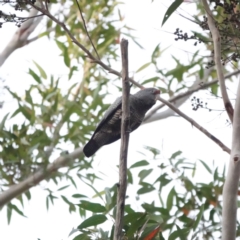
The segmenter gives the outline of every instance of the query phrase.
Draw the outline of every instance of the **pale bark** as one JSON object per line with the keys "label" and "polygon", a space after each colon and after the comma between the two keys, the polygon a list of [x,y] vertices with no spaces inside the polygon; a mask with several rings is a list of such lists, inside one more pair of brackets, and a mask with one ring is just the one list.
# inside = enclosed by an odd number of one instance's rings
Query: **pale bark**
{"label": "pale bark", "polygon": [[221,36],[215,22],[214,16],[213,15],[206,0],[202,0],[203,4],[204,7],[208,17],[208,25],[210,29],[212,36],[214,48],[214,60],[216,67],[217,74],[219,82],[221,92],[225,108],[229,117],[230,121],[233,122],[233,108],[229,98],[228,95],[225,83],[225,81],[223,73],[223,67],[221,61]]}
{"label": "pale bark", "polygon": [[237,99],[236,99],[233,123],[232,143],[232,147],[230,159],[229,166],[226,179],[223,190],[223,208],[222,229],[222,240],[235,240],[236,236],[236,227],[237,205],[237,201],[239,184],[240,170],[240,84],[238,84]]}
{"label": "pale bark", "polygon": [[[9,56],[17,49],[22,47],[26,45],[30,42],[32,42],[32,40],[28,38],[36,28],[42,19],[42,16],[38,17],[33,17],[37,15],[38,10],[37,10],[34,8],[32,8],[29,13],[28,20],[24,22],[21,26],[15,33],[12,38],[4,49],[0,54],[0,66],[2,66]],[[34,38],[35,41],[38,38]]]}

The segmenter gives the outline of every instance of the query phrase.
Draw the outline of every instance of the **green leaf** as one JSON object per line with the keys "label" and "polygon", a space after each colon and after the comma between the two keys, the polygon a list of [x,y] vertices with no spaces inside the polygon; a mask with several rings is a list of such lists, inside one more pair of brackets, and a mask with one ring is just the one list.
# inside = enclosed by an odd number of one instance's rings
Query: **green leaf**
{"label": "green leaf", "polygon": [[204,70],[202,64],[199,71],[199,78],[202,79],[203,79],[204,75]]}
{"label": "green leaf", "polygon": [[104,223],[107,219],[105,215],[99,214],[100,215],[95,215],[90,217],[82,222],[78,227],[78,229],[81,229],[86,228],[92,226],[97,226],[99,224]]}
{"label": "green leaf", "polygon": [[32,199],[31,198],[31,194],[29,190],[24,193],[28,200]]}
{"label": "green leaf", "polygon": [[36,66],[37,67],[42,78],[47,79],[47,76],[45,72],[41,66],[34,61],[33,61]]}
{"label": "green leaf", "polygon": [[67,185],[60,188],[56,190],[58,191],[61,191],[69,187],[71,185]]}
{"label": "green leaf", "polygon": [[73,194],[72,197],[75,198],[87,198],[87,196],[86,195],[78,194]]}
{"label": "green leaf", "polygon": [[13,205],[9,204],[7,206],[7,218],[8,224],[10,224],[12,213],[12,206]]}
{"label": "green leaf", "polygon": [[143,161],[139,161],[135,163],[131,166],[129,167],[132,168],[140,167],[145,166],[150,164],[145,160],[141,160]]}
{"label": "green leaf", "polygon": [[208,165],[203,161],[199,159],[199,160],[201,163],[210,174],[212,174],[212,171]]}
{"label": "green leaf", "polygon": [[158,44],[155,48],[153,52],[151,58],[153,63],[154,61],[155,63],[155,59],[159,57],[161,55],[160,44]]}
{"label": "green leaf", "polygon": [[175,0],[170,6],[167,10],[165,14],[162,22],[162,27],[168,19],[177,8],[182,4],[183,0]]}
{"label": "green leaf", "polygon": [[153,63],[150,62],[148,63],[147,63],[141,66],[136,72],[137,73],[148,67],[148,66]]}
{"label": "green leaf", "polygon": [[72,204],[65,196],[61,195],[61,196],[65,203],[66,202],[68,204]]}
{"label": "green leaf", "polygon": [[133,212],[131,213],[130,213],[126,215],[125,215],[123,220],[124,224],[127,224],[132,223],[136,221],[136,219],[140,218],[146,214],[143,212]]}
{"label": "green leaf", "polygon": [[67,67],[70,67],[70,60],[68,50],[69,49],[65,47],[64,50],[63,54],[64,60],[64,62]]}
{"label": "green leaf", "polygon": [[147,79],[142,82],[142,86],[143,85],[147,83],[151,82],[155,83],[158,79],[159,81],[159,77],[153,77],[148,79]]}
{"label": "green leaf", "polygon": [[147,146],[145,146],[143,147],[153,153],[154,157],[160,154],[160,153],[159,149],[153,147]]}
{"label": "green leaf", "polygon": [[108,206],[112,203],[112,200],[110,190],[109,188],[105,188],[105,196],[106,202]]}
{"label": "green leaf", "polygon": [[27,118],[30,122],[33,115],[33,111],[29,108],[27,106],[23,106],[19,104],[19,108],[20,112],[26,117],[26,120]]}
{"label": "green leaf", "polygon": [[3,130],[5,124],[5,120],[6,121],[9,114],[9,113],[5,115],[0,124],[0,130]]}
{"label": "green leaf", "polygon": [[41,80],[41,79],[33,70],[29,68],[29,74],[35,79],[37,83],[40,83],[38,84],[42,83]]}
{"label": "green leaf", "polygon": [[141,187],[137,192],[137,194],[144,194],[152,191],[155,190],[154,186],[151,184],[145,182],[141,182],[140,185],[142,185],[142,189]]}
{"label": "green leaf", "polygon": [[174,198],[176,194],[175,187],[173,187],[170,191],[167,198],[167,204],[166,202],[167,208],[169,211],[172,209],[173,203]]}
{"label": "green leaf", "polygon": [[15,206],[17,205],[11,204],[12,209],[14,210],[20,215],[24,217],[26,217],[22,211],[17,208],[19,207]]}
{"label": "green leaf", "polygon": [[133,184],[133,179],[132,174],[130,170],[131,169],[127,169],[127,180],[129,184]]}
{"label": "green leaf", "polygon": [[174,159],[178,156],[182,154],[182,151],[178,151],[174,153],[173,153],[170,158],[170,160]]}
{"label": "green leaf", "polygon": [[211,90],[214,95],[217,95],[219,86],[216,82],[216,84],[211,85]]}
{"label": "green leaf", "polygon": [[73,72],[78,70],[79,69],[75,66],[74,66],[72,67],[71,67],[68,77],[69,80],[72,78]]}
{"label": "green leaf", "polygon": [[202,204],[199,212],[195,221],[193,225],[193,228],[195,231],[202,217],[204,210],[204,204]]}
{"label": "green leaf", "polygon": [[78,206],[86,210],[97,213],[100,212],[105,212],[106,210],[106,208],[100,204],[98,203],[94,203],[87,201],[82,200],[80,204],[78,204]]}
{"label": "green leaf", "polygon": [[146,170],[145,169],[141,171],[140,171],[138,175],[139,179],[140,177],[140,182],[144,180],[153,170],[154,169],[150,169]]}
{"label": "green leaf", "polygon": [[144,225],[144,224],[147,220],[147,213],[143,213],[141,217],[140,218],[136,218],[131,224],[131,225],[127,231],[127,236],[129,237],[133,237],[133,235],[137,232],[140,227]]}

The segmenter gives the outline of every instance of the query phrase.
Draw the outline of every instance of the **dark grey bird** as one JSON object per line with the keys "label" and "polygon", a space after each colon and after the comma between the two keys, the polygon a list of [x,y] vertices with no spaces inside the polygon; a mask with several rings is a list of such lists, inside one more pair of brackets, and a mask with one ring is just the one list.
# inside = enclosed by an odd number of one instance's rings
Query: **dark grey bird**
{"label": "dark grey bird", "polygon": [[[89,157],[93,155],[99,148],[103,146],[111,143],[121,138],[121,127],[122,105],[122,97],[119,97],[108,109],[105,113],[102,119],[98,125],[94,133],[89,141],[83,149],[85,156]],[[130,114],[130,130],[131,132],[138,128],[142,122],[146,113],[156,102],[156,97],[160,94],[160,90],[153,88],[145,88],[133,95],[130,94],[129,98]]]}

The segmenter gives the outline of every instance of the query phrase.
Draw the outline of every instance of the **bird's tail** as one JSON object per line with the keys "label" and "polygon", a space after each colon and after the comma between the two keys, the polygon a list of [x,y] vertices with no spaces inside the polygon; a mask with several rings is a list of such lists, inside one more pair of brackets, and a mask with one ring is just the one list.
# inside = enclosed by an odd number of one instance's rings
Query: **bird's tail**
{"label": "bird's tail", "polygon": [[100,145],[99,147],[95,140],[91,139],[85,146],[83,149],[83,151],[86,157],[89,157],[93,155],[100,147]]}

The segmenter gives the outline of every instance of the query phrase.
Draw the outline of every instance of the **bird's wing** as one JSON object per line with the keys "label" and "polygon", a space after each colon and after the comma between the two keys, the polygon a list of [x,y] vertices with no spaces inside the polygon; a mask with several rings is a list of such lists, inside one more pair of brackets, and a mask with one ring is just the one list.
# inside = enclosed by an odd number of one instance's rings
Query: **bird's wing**
{"label": "bird's wing", "polygon": [[105,113],[102,119],[98,125],[94,133],[95,136],[95,133],[99,131],[99,130],[104,124],[105,123],[110,119],[112,118],[112,117],[119,108],[120,110],[122,103],[122,97],[118,97],[120,98],[117,98],[113,104],[111,104]]}

